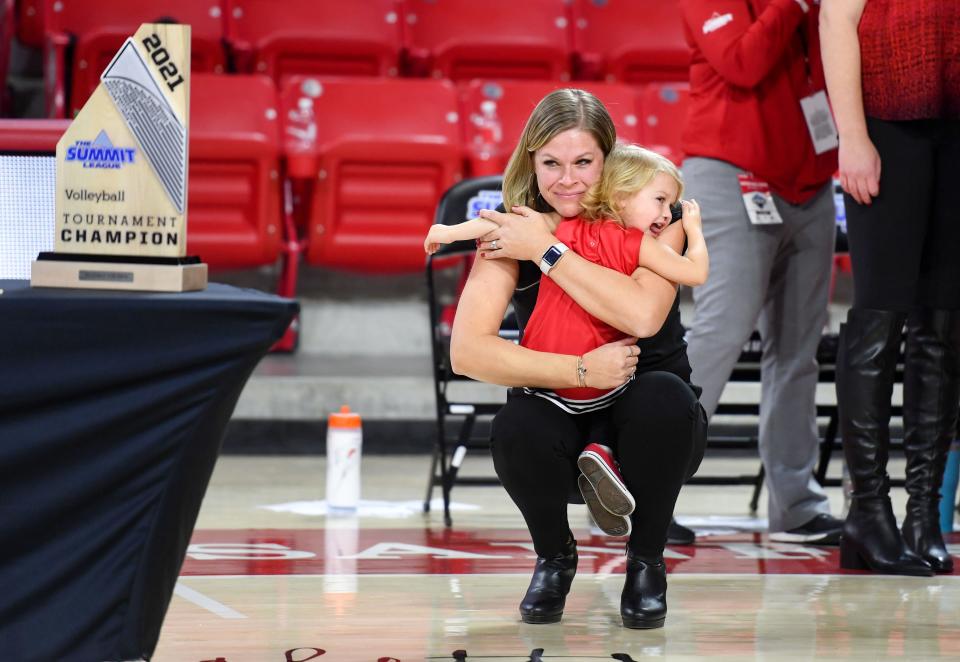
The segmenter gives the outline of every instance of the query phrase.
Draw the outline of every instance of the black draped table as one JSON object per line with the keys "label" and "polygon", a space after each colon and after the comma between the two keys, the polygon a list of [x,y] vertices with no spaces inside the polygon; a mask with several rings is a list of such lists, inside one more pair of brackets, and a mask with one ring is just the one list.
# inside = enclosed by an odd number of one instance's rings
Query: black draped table
{"label": "black draped table", "polygon": [[281,336],[298,310],[298,303],[259,292],[212,284],[203,292],[168,294],[30,288],[26,281],[0,281],[0,489],[0,659],[21,662],[130,660],[151,657],[227,424],[245,382],[260,359]]}

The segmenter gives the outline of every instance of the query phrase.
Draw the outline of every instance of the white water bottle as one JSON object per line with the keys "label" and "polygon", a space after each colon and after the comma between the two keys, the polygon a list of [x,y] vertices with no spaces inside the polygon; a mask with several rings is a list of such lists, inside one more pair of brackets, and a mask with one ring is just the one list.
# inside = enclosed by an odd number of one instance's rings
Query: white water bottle
{"label": "white water bottle", "polygon": [[357,508],[360,496],[360,469],[362,445],[362,432],[360,416],[350,410],[345,404],[339,412],[330,414],[328,422],[326,455],[327,461],[326,500],[329,512],[354,513]]}

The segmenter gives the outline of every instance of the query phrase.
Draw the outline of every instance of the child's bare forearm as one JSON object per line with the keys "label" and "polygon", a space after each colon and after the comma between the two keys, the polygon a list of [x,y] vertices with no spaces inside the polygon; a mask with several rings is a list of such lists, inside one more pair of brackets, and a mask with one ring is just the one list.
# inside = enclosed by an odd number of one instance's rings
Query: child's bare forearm
{"label": "child's bare forearm", "polygon": [[709,271],[709,258],[706,243],[703,235],[699,228],[693,231],[687,232],[687,249],[684,256],[690,263],[690,281],[683,284],[692,285],[702,285],[707,279]]}
{"label": "child's bare forearm", "polygon": [[450,242],[473,239],[477,239],[485,235],[494,230],[498,227],[496,223],[480,218],[475,218],[453,226],[448,226],[446,237]]}
{"label": "child's bare forearm", "polygon": [[638,266],[647,268],[672,282],[690,286],[697,286],[703,284],[706,280],[709,267],[705,242],[701,232],[693,231],[688,238],[688,247],[685,254],[681,255],[666,242],[662,242],[652,238],[645,238],[641,244]]}
{"label": "child's bare forearm", "polygon": [[498,227],[496,223],[479,218],[475,218],[456,225],[449,225],[435,224],[430,228],[424,241],[424,248],[428,255],[435,253],[441,245],[448,244],[463,240],[478,239]]}

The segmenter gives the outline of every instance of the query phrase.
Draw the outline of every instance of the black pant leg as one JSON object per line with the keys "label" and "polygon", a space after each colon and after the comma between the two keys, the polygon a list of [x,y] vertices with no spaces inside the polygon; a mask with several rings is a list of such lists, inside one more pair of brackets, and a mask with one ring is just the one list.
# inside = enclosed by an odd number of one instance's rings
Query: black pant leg
{"label": "black pant leg", "polygon": [[506,490],[523,515],[538,555],[548,557],[561,553],[571,534],[567,516],[568,497],[577,475],[576,459],[585,444],[587,418],[570,415],[545,399],[532,395],[512,395],[494,419],[491,434],[491,447],[495,470]]}
{"label": "black pant leg", "polygon": [[960,310],[960,120],[939,120],[934,127],[936,154],[932,201],[929,216],[930,225],[921,262],[918,303],[923,307],[938,310]]}
{"label": "black pant leg", "polygon": [[936,143],[924,122],[892,122],[867,118],[869,135],[881,158],[881,172],[878,196],[868,205],[860,205],[847,193],[844,197],[854,283],[854,308],[907,312],[916,304],[924,246],[928,233],[930,208],[932,204],[935,167]]}
{"label": "black pant leg", "polygon": [[617,454],[625,482],[636,500],[636,508],[631,517],[633,529],[628,545],[633,552],[644,557],[657,556],[662,553],[677,497],[685,480],[696,471],[703,456],[706,437],[706,417],[695,394],[688,384],[674,374],[666,372],[648,372],[636,376],[635,381],[611,408],[612,421],[617,434]]}

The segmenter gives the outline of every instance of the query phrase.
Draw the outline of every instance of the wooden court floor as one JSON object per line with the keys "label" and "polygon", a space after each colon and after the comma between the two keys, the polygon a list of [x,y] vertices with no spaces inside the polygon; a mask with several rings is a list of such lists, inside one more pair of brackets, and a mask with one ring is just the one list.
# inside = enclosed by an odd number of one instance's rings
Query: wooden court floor
{"label": "wooden court floor", "polygon": [[[500,487],[458,487],[454,492],[454,527],[446,530],[439,512],[421,513],[429,458],[418,456],[364,456],[362,507],[357,517],[324,515],[324,457],[223,457],[218,461],[154,658],[161,662],[254,662],[462,660],[786,660],[960,660],[960,576],[899,578],[838,571],[836,549],[769,542],[763,532],[764,508],[755,517],[748,513],[749,487],[685,487],[676,514],[700,532],[697,545],[668,547],[669,611],[665,628],[651,631],[626,630],[620,625],[618,607],[624,567],[623,542],[592,533],[583,506],[571,506],[571,522],[579,542],[580,564],[561,624],[536,626],[521,624],[517,608],[528,581],[534,558],[522,520]],[[704,469],[710,473],[750,473],[756,461],[708,459]],[[483,474],[491,469],[485,459],[468,459],[465,471]],[[840,489],[830,490],[835,515],[843,508]],[[895,509],[903,513],[902,489],[896,490]],[[952,540],[952,552],[960,553],[959,537]]]}

